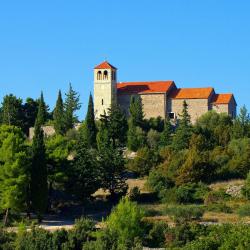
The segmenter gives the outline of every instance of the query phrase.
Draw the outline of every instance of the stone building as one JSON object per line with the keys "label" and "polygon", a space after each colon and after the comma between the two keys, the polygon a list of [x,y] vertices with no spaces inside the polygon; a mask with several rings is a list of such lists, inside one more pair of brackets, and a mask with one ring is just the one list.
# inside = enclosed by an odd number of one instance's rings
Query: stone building
{"label": "stone building", "polygon": [[235,118],[237,104],[233,94],[216,94],[215,90],[211,87],[201,88],[178,88],[174,81],[159,81],[137,82],[117,82],[117,69],[109,63],[105,61],[94,68],[94,107],[96,119],[99,119],[101,114],[106,113],[112,102],[117,102],[129,116],[129,108],[130,100],[132,95],[140,97],[143,105],[143,110],[146,118],[157,117],[159,116],[163,118],[178,119],[179,115],[182,111],[184,99],[188,105],[188,111],[191,117],[191,121],[194,123],[200,116],[210,110],[214,110],[220,113],[226,113],[234,118]]}

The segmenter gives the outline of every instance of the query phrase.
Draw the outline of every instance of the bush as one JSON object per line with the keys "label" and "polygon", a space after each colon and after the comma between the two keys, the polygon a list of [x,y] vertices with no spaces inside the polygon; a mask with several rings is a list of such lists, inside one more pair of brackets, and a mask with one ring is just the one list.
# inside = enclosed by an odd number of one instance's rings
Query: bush
{"label": "bush", "polygon": [[159,195],[160,193],[161,192],[171,188],[174,186],[174,182],[169,178],[166,176],[164,176],[161,170],[162,169],[153,169],[149,174],[147,181],[147,185],[151,190]]}
{"label": "bush", "polygon": [[207,205],[219,203],[223,202],[229,199],[230,199],[231,196],[227,194],[224,190],[220,189],[222,190],[215,191],[211,191],[206,194],[205,197],[204,203]]}
{"label": "bush", "polygon": [[250,200],[250,172],[249,172],[245,181],[245,183],[241,191],[243,196],[247,199]]}
{"label": "bush", "polygon": [[168,207],[165,212],[177,223],[181,223],[188,222],[194,220],[198,220],[203,216],[204,212],[204,208],[202,207],[191,205],[187,205],[189,206],[180,206]]}
{"label": "bush", "polygon": [[239,208],[237,212],[240,217],[245,217],[250,216],[250,204],[247,204],[243,205]]}
{"label": "bush", "polygon": [[177,203],[183,204],[192,203],[199,203],[203,202],[204,197],[206,193],[210,190],[208,186],[202,183],[197,183],[199,184],[194,183],[190,183],[188,184],[182,185],[178,187],[175,191],[176,199]]}
{"label": "bush", "polygon": [[233,212],[232,208],[231,208],[224,203],[220,203],[216,204],[210,204],[207,206],[207,210],[213,212],[231,213]]}
{"label": "bush", "polygon": [[136,186],[137,187],[133,187],[130,191],[128,195],[130,200],[133,201],[138,201],[140,197],[140,189]]}

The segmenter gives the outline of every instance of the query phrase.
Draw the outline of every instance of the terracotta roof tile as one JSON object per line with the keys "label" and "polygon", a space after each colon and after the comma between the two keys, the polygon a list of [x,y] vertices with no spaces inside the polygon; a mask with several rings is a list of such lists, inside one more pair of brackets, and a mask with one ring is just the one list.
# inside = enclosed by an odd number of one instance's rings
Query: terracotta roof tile
{"label": "terracotta roof tile", "polygon": [[133,94],[152,93],[165,93],[169,91],[172,87],[175,87],[175,83],[172,81],[152,81],[150,82],[122,82],[117,84],[117,90],[118,94]]}
{"label": "terracotta roof tile", "polygon": [[174,90],[170,95],[171,98],[174,99],[208,99],[210,95],[211,95],[214,90],[212,87],[207,87],[209,88],[182,88]]}
{"label": "terracotta roof tile", "polygon": [[226,104],[230,103],[231,99],[235,97],[232,96],[234,95],[230,93],[228,94],[217,94],[215,95],[213,100],[212,103],[215,104]]}
{"label": "terracotta roof tile", "polygon": [[116,68],[107,61],[105,61],[95,67],[94,69],[118,69]]}

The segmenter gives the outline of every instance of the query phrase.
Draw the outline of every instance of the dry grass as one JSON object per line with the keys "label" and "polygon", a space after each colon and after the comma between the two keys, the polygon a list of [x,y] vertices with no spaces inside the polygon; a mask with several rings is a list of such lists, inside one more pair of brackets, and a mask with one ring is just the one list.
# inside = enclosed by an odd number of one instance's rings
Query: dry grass
{"label": "dry grass", "polygon": [[235,179],[233,180],[218,182],[211,184],[210,187],[212,190],[217,191],[221,189],[226,190],[228,187],[233,186],[239,186],[244,184],[244,180],[242,179]]}

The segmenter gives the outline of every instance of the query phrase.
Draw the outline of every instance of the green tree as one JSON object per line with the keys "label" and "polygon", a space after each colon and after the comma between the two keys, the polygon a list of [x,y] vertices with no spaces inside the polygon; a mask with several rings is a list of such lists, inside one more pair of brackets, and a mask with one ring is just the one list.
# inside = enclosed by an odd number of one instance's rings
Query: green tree
{"label": "green tree", "polygon": [[54,126],[56,133],[62,135],[65,133],[64,113],[64,109],[62,97],[60,89],[58,95],[56,106],[53,112]]}
{"label": "green tree", "polygon": [[68,174],[69,178],[68,189],[72,192],[83,202],[87,199],[100,187],[101,177],[101,173],[95,150],[89,149],[86,143],[82,141],[78,145],[76,149],[76,155],[73,161],[70,169]]}
{"label": "green tree", "polygon": [[0,193],[0,208],[5,211],[5,217],[4,224],[6,224],[8,216],[10,210],[16,212],[24,211],[26,198],[27,191],[28,175],[29,160],[27,156],[27,149],[25,145],[25,139],[21,129],[13,126],[2,125],[0,128]]}
{"label": "green tree", "polygon": [[133,125],[136,126],[142,127],[143,125],[144,114],[143,111],[143,106],[141,100],[142,99],[138,96],[131,96],[129,111],[130,113],[130,118]]}
{"label": "green tree", "polygon": [[83,138],[89,147],[91,147],[95,148],[96,146],[96,142],[97,130],[95,122],[94,109],[93,99],[91,94],[90,93],[89,99],[88,108],[84,124],[83,131]]}
{"label": "green tree", "polygon": [[64,106],[65,106],[65,123],[66,131],[73,128],[74,126],[74,122],[75,124],[78,120],[77,115],[76,117],[75,112],[81,108],[81,106],[79,100],[80,100],[79,95],[76,91],[73,90],[71,83],[69,85],[69,90],[67,94],[66,93],[66,98]]}
{"label": "green tree", "polygon": [[180,119],[179,123],[175,136],[174,136],[172,145],[175,150],[180,150],[188,148],[190,139],[192,132],[192,127],[190,121],[190,116],[188,113],[188,105],[185,100],[183,103],[183,108],[181,116],[180,114]]}
{"label": "green tree", "polygon": [[144,225],[142,219],[145,213],[138,207],[136,203],[132,202],[126,197],[121,199],[121,200],[109,217],[107,219],[106,224],[108,230],[116,236],[118,248],[116,249],[127,249],[127,247],[132,247],[134,242],[135,238],[142,238],[144,231]]}
{"label": "green tree", "polygon": [[162,134],[161,132],[160,144],[162,147],[171,145],[172,141],[173,128],[171,123],[169,119],[167,119],[169,118],[165,119],[164,124],[164,128]]}
{"label": "green tree", "polygon": [[24,132],[27,136],[29,133],[29,128],[34,127],[35,123],[35,122],[37,115],[38,110],[39,102],[31,98],[27,98],[25,103],[24,103],[22,108],[23,112],[23,124]]}
{"label": "green tree", "polygon": [[44,140],[44,134],[41,126],[44,121],[44,105],[43,98],[40,99],[38,113],[35,125],[34,135],[32,145],[32,157],[31,180],[31,198],[33,209],[37,214],[40,221],[43,215],[46,211],[48,199],[48,190],[47,175],[46,154]]}
{"label": "green tree", "polygon": [[2,107],[2,123],[8,125],[12,125],[21,127],[23,126],[22,121],[22,100],[18,98],[11,94],[10,95],[6,95],[3,100]]}
{"label": "green tree", "polygon": [[38,101],[39,103],[37,115],[35,124],[36,123],[39,124],[41,126],[45,124],[48,119],[48,107],[47,107],[45,102],[44,99],[43,92],[41,92],[41,95]]}
{"label": "green tree", "polygon": [[250,116],[245,105],[240,109],[240,112],[235,121],[234,120],[233,131],[233,136],[236,140],[237,139],[245,137],[249,137],[250,135]]}
{"label": "green tree", "polygon": [[146,135],[144,131],[139,127],[134,126],[132,121],[130,118],[129,123],[129,127],[127,137],[128,135],[127,142],[127,146],[130,150],[135,151],[136,151],[140,148],[146,145]]}
{"label": "green tree", "polygon": [[115,146],[122,146],[125,144],[127,137],[127,121],[126,117],[124,113],[121,109],[120,106],[115,103],[114,102],[108,110],[107,114],[105,113],[102,115],[100,121],[101,121],[100,130],[106,129],[105,130],[107,131],[109,139],[113,144]]}
{"label": "green tree", "polygon": [[120,193],[125,193],[127,189],[127,185],[125,181],[124,172],[125,171],[123,153],[121,149],[116,147],[112,142],[111,138],[110,138],[106,129],[101,129],[98,133],[97,137],[98,143],[98,157],[100,165],[102,172],[102,184],[103,188],[109,190],[111,195],[111,199],[115,198],[116,195]]}

